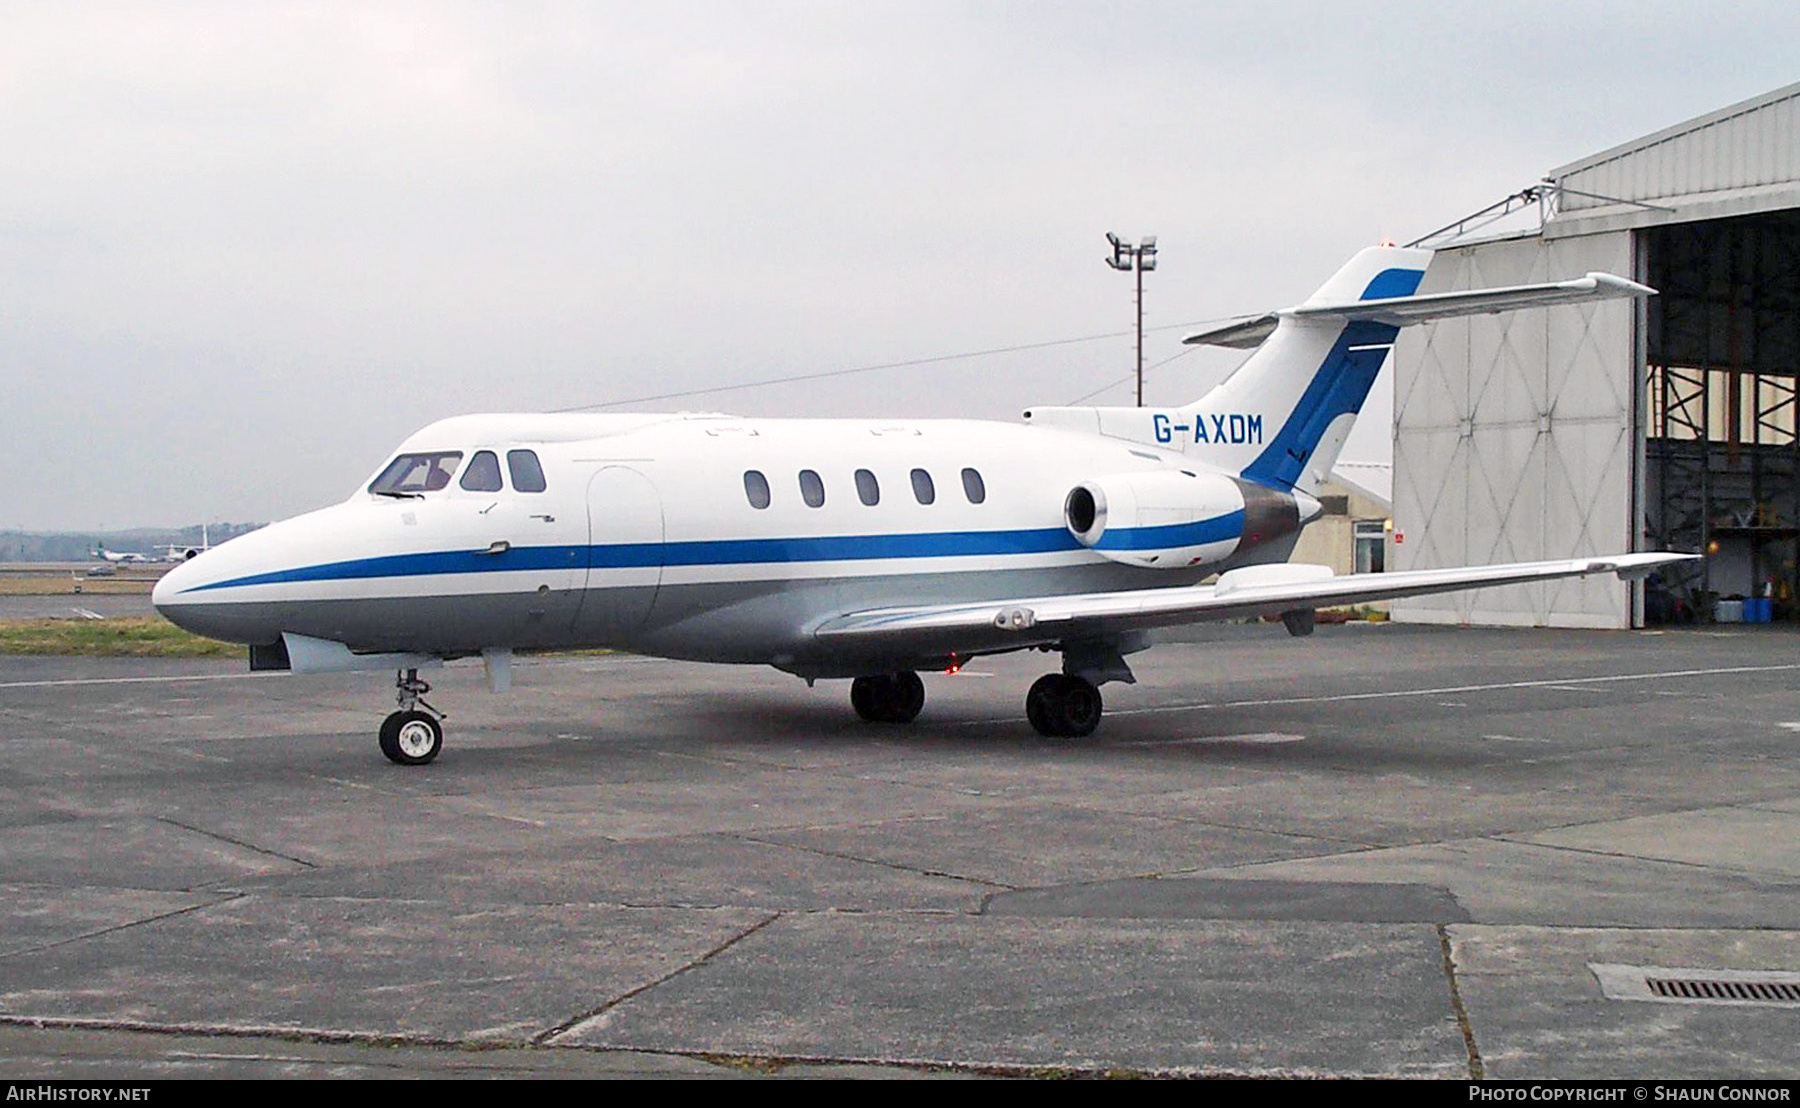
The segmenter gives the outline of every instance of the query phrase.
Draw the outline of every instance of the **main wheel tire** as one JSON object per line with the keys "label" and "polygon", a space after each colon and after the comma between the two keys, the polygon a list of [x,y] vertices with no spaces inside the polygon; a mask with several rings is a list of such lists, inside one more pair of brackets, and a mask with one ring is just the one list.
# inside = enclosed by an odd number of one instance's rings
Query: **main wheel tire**
{"label": "main wheel tire", "polygon": [[1103,700],[1099,689],[1089,681],[1076,676],[1065,676],[1062,696],[1060,700],[1060,716],[1061,732],[1065,737],[1082,738],[1091,735],[1097,727],[1103,714]]}
{"label": "main wheel tire", "polygon": [[869,722],[879,721],[883,718],[880,708],[883,700],[882,687],[888,680],[885,676],[866,676],[853,679],[850,694],[851,705],[860,719]]}
{"label": "main wheel tire", "polygon": [[1048,674],[1037,680],[1026,695],[1026,711],[1028,719],[1040,735],[1051,738],[1080,738],[1092,734],[1099,724],[1103,711],[1103,700],[1097,687],[1083,678],[1061,674]]}
{"label": "main wheel tire", "polygon": [[902,671],[888,679],[887,689],[888,697],[885,707],[884,719],[889,722],[904,724],[913,722],[920,713],[925,701],[925,692],[922,680],[914,671]]}
{"label": "main wheel tire", "polygon": [[384,721],[381,731],[381,747],[384,755],[397,764],[414,766],[427,764],[436,758],[442,747],[443,733],[441,725],[435,717],[423,712],[394,712]]}
{"label": "main wheel tire", "polygon": [[1027,717],[1033,728],[1042,736],[1050,738],[1061,737],[1061,733],[1057,730],[1057,716],[1053,708],[1063,675],[1057,674],[1048,674],[1041,677],[1030,687],[1025,702]]}

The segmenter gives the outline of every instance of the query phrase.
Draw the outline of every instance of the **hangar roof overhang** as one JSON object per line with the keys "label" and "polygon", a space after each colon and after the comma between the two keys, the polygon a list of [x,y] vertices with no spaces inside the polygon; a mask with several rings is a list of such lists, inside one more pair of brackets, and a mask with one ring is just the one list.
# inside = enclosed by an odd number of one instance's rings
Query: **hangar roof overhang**
{"label": "hangar roof overhang", "polygon": [[1795,83],[1664,129],[1552,170],[1545,178],[1557,191],[1557,210],[1541,229],[1547,239],[1674,223],[1713,219],[1800,207],[1800,82]]}

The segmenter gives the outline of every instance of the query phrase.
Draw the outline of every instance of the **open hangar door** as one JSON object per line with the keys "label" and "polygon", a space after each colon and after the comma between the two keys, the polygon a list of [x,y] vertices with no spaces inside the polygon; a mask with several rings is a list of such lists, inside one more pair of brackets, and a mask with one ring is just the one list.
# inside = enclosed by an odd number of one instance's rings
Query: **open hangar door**
{"label": "open hangar door", "polygon": [[1642,512],[1645,547],[1707,552],[1704,563],[1651,580],[1644,590],[1643,617],[1648,623],[1726,618],[1800,619],[1800,541],[1800,406],[1800,211],[1792,209],[1732,218],[1667,224],[1637,230],[1642,279],[1660,291],[1646,310]]}

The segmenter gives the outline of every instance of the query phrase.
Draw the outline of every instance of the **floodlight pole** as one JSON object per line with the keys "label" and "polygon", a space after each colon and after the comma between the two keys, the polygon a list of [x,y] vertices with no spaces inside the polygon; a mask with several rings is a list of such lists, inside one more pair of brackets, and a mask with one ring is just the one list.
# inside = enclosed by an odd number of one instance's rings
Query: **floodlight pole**
{"label": "floodlight pole", "polygon": [[1113,256],[1104,260],[1110,267],[1121,271],[1130,270],[1136,273],[1136,405],[1141,408],[1144,404],[1143,389],[1144,359],[1143,354],[1143,273],[1155,269],[1156,247],[1156,236],[1145,236],[1137,247],[1121,241],[1115,234],[1109,232],[1105,236],[1113,248]]}

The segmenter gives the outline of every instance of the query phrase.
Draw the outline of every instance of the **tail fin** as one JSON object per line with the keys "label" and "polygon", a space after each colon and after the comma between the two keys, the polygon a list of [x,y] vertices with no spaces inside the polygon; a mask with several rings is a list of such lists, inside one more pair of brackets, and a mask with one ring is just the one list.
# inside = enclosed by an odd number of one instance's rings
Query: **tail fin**
{"label": "tail fin", "polygon": [[1220,386],[1183,411],[1196,423],[1222,427],[1230,435],[1233,415],[1253,421],[1246,436],[1232,435],[1212,459],[1261,484],[1313,492],[1326,478],[1399,331],[1388,322],[1337,317],[1307,318],[1295,314],[1305,308],[1353,305],[1411,297],[1423,277],[1431,251],[1377,247],[1360,251],[1300,307],[1240,322],[1186,340],[1240,346],[1258,345],[1256,352]]}
{"label": "tail fin", "polygon": [[1035,408],[1025,413],[1027,420],[1158,445],[1272,488],[1313,493],[1326,480],[1374,381],[1403,325],[1458,316],[1655,293],[1653,289],[1611,275],[1591,273],[1568,282],[1416,295],[1432,251],[1379,246],[1359,252],[1306,301],[1296,307],[1230,321],[1185,341],[1255,350],[1219,387],[1180,409],[1098,408]]}
{"label": "tail fin", "polygon": [[1181,423],[1225,432],[1226,442],[1207,458],[1264,485],[1312,492],[1326,480],[1361,407],[1402,326],[1442,318],[1617,297],[1651,295],[1655,290],[1611,275],[1595,274],[1564,282],[1434,294],[1414,295],[1432,255],[1431,251],[1378,246],[1361,251],[1310,298],[1293,308],[1237,321],[1190,338],[1186,342],[1258,348],[1222,385],[1179,412]]}

